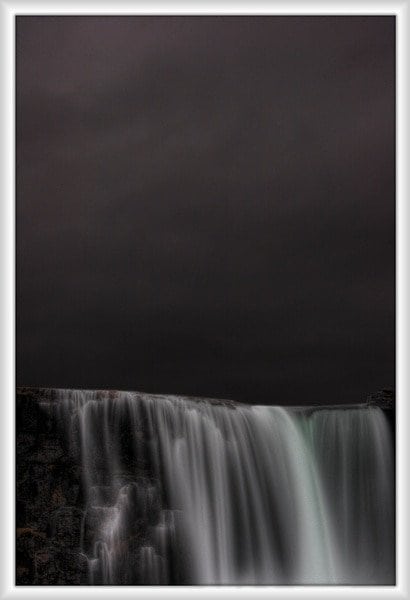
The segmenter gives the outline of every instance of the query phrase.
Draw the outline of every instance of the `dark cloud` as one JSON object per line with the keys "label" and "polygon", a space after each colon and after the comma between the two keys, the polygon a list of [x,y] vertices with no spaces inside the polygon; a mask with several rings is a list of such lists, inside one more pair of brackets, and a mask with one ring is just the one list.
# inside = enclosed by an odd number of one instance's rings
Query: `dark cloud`
{"label": "dark cloud", "polygon": [[256,402],[361,402],[368,391],[394,384],[395,108],[395,20],[385,17],[17,17],[17,383],[72,387],[111,387],[161,392],[230,397]]}

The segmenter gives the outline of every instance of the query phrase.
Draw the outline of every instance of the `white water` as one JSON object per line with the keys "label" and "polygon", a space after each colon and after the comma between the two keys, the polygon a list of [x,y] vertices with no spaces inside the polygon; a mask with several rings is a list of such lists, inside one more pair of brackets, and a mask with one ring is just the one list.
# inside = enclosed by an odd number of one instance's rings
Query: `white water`
{"label": "white water", "polygon": [[69,436],[71,451],[81,461],[86,507],[81,545],[89,560],[90,583],[122,584],[394,584],[394,504],[393,447],[387,419],[379,408],[286,409],[272,406],[225,405],[207,401],[121,392],[117,393],[66,390],[60,390],[53,406]]}

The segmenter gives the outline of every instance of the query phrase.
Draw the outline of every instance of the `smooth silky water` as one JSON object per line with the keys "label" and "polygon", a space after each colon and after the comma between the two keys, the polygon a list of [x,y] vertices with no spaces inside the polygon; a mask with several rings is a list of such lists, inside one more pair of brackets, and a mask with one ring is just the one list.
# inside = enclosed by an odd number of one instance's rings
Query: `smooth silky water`
{"label": "smooth silky water", "polygon": [[56,399],[50,404],[66,434],[70,450],[81,466],[85,504],[81,541],[82,549],[88,560],[90,584],[305,584],[395,584],[394,532],[394,465],[392,437],[385,414],[378,407],[290,408],[224,403],[207,400],[124,392],[58,390]]}

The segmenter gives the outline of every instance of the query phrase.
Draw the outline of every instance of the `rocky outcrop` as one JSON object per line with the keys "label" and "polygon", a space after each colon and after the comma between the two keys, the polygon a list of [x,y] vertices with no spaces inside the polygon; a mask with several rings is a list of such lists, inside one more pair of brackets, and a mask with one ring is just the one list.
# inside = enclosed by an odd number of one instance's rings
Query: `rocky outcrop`
{"label": "rocky outcrop", "polygon": [[17,390],[16,483],[17,502],[16,507],[16,585],[61,584],[71,585],[87,583],[87,559],[80,551],[80,541],[82,513],[82,497],[80,467],[72,460],[64,439],[59,433],[52,418],[42,407],[42,403],[51,393],[47,391],[22,388]]}
{"label": "rocky outcrop", "polygon": [[[144,452],[136,459],[130,440],[141,439],[142,450],[149,441],[147,424],[142,419],[139,431],[130,431],[131,421],[124,420],[117,433],[116,444],[122,451],[122,464],[114,482],[105,480],[106,474],[104,467],[105,455],[100,454],[104,448],[97,443],[93,448],[98,484],[90,488],[84,481],[84,466],[81,455],[81,436],[77,434],[69,440],[67,422],[71,417],[69,412],[60,412],[60,401],[57,390],[47,389],[17,388],[17,449],[16,484],[17,488],[16,585],[68,585],[101,584],[107,581],[100,568],[106,563],[99,542],[104,522],[110,511],[116,511],[117,503],[126,503],[129,514],[122,514],[128,523],[124,531],[120,528],[117,534],[120,549],[116,548],[117,563],[111,567],[116,570],[115,582],[124,585],[152,584],[145,566],[158,558],[149,554],[153,547],[152,528],[166,529],[168,516],[159,484]],[[102,391],[95,396],[114,399],[119,393]],[[122,566],[122,561],[138,565],[132,572]],[[101,556],[99,561],[92,558]]]}
{"label": "rocky outcrop", "polygon": [[369,394],[367,398],[367,405],[372,406],[377,406],[385,410],[388,409],[395,409],[395,393],[393,389],[387,388],[378,391],[374,393]]}

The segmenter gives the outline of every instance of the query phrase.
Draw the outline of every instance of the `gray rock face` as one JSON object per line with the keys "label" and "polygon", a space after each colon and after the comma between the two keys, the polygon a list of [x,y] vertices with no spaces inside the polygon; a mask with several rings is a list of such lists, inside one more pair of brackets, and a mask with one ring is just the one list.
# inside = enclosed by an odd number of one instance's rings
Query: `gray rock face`
{"label": "gray rock face", "polygon": [[367,400],[367,404],[371,406],[377,406],[383,409],[391,409],[395,408],[395,390],[387,388],[378,391],[374,393],[368,395]]}

